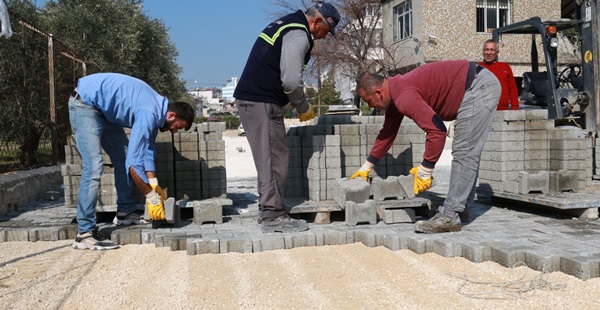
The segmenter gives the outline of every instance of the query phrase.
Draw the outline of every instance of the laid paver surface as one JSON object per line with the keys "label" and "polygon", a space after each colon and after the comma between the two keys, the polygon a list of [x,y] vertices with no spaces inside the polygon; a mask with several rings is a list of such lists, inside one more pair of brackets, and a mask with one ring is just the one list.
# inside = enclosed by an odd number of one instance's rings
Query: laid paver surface
{"label": "laid paver surface", "polygon": [[[462,232],[427,235],[415,233],[413,223],[386,224],[381,221],[375,225],[362,224],[354,227],[345,225],[343,218],[333,216],[330,224],[318,225],[310,223],[310,231],[290,234],[263,234],[256,220],[258,211],[256,183],[256,177],[229,178],[227,198],[232,200],[233,205],[223,207],[224,223],[195,225],[190,214],[184,214],[182,227],[164,227],[153,230],[151,224],[123,227],[117,227],[112,224],[113,213],[107,212],[98,213],[99,226],[102,231],[121,244],[136,243],[153,243],[176,250],[186,250],[188,254],[236,252],[251,252],[307,246],[331,245],[361,242],[368,246],[384,246],[392,250],[409,249],[419,253],[433,252],[446,257],[461,256],[475,262],[494,261],[508,268],[521,262],[536,270],[561,271],[582,279],[587,279],[600,276],[600,222],[596,220],[585,220],[573,218],[554,209],[522,206],[508,201],[497,201],[481,197],[469,208],[471,220],[463,225]],[[71,239],[76,233],[76,208],[65,208],[63,198],[56,201],[38,200],[0,218],[0,241],[37,241]],[[437,167],[434,173],[438,184],[422,197],[432,200],[433,207],[441,204],[447,191],[450,166]]]}

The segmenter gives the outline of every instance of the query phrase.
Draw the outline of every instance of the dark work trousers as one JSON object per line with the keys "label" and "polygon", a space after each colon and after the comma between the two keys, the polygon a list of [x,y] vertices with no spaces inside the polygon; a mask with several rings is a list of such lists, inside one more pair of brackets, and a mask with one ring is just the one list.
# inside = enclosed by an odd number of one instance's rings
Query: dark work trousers
{"label": "dark work trousers", "polygon": [[288,173],[289,155],[286,133],[283,117],[284,113],[282,107],[276,104],[236,100],[237,107],[252,153],[257,172],[259,201],[259,216],[263,219],[272,219],[286,213],[283,204],[283,192]]}
{"label": "dark work trousers", "polygon": [[467,203],[472,201],[475,193],[475,185],[477,180],[481,155],[489,134],[496,109],[501,93],[501,86],[496,77],[488,69],[483,69],[475,78],[470,88],[466,91],[459,108],[457,116],[454,122],[454,134],[452,146],[452,159],[449,191],[443,205],[445,209],[460,212],[464,210]]}

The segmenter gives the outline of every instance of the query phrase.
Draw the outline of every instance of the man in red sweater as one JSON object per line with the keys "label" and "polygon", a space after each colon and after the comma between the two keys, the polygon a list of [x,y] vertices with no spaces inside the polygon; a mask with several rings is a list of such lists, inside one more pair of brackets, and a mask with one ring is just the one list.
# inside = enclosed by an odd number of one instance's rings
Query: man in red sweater
{"label": "man in red sweater", "polygon": [[518,110],[519,106],[518,91],[514,76],[509,64],[497,61],[497,56],[499,52],[498,44],[492,39],[484,41],[483,50],[483,62],[478,63],[492,72],[498,79],[502,87],[502,91],[499,103],[496,110]]}
{"label": "man in red sweater", "polygon": [[432,184],[432,172],[441,155],[446,139],[446,128],[443,121],[455,121],[455,131],[452,148],[453,156],[449,190],[443,206],[439,207],[436,215],[427,221],[419,221],[414,224],[417,232],[432,233],[461,231],[461,221],[458,214],[464,211],[467,202],[474,195],[481,154],[491,128],[493,117],[501,91],[501,87],[496,77],[489,71],[480,66],[465,60],[431,62],[406,74],[385,78],[378,75],[367,73],[359,80],[358,93],[371,107],[385,112],[385,120],[368,157],[363,166],[350,178],[362,177],[366,182],[370,172],[379,159],[383,157],[393,144],[404,116],[413,120],[426,134],[425,150],[421,164],[411,169],[410,173],[414,175],[414,192],[417,194],[430,188]]}

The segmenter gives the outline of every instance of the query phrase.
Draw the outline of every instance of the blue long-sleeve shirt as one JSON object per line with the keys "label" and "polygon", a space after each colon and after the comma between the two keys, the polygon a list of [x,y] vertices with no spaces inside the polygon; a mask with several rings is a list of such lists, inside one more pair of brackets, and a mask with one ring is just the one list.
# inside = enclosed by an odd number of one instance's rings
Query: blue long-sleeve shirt
{"label": "blue long-sleeve shirt", "polygon": [[130,135],[125,164],[128,177],[131,166],[144,182],[148,182],[145,171],[156,171],[154,162],[155,158],[155,140],[159,129],[165,125],[168,108],[168,100],[159,94],[142,80],[118,73],[98,73],[84,77],[79,80],[77,89],[80,96],[84,102],[97,108],[103,113],[108,122],[132,129]]}

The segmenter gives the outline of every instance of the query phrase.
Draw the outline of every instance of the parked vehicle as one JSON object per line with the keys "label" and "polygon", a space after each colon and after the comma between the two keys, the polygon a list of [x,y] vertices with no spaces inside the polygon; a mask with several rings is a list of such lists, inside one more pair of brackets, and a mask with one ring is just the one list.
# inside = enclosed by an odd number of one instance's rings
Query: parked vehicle
{"label": "parked vehicle", "polygon": [[240,124],[237,130],[238,132],[238,136],[242,136],[245,135],[245,131],[242,124]]}

